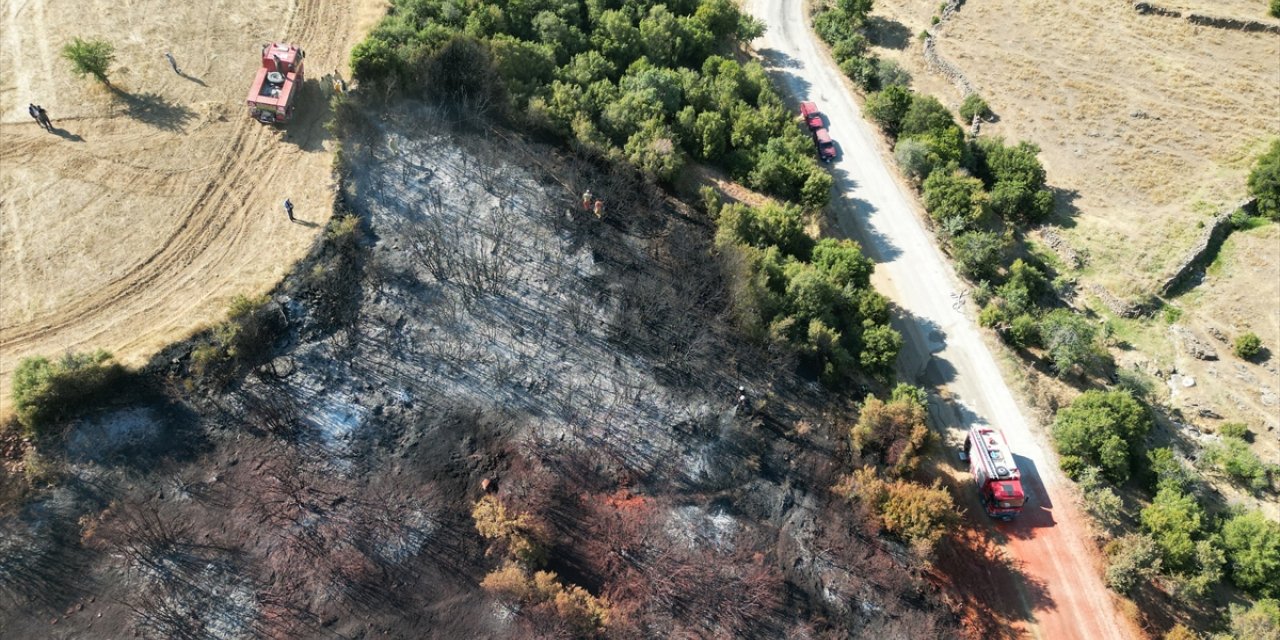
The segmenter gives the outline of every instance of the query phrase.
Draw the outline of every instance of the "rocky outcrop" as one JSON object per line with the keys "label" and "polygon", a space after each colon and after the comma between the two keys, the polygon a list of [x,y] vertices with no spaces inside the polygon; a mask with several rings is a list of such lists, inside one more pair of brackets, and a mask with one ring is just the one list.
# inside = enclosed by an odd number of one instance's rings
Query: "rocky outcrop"
{"label": "rocky outcrop", "polygon": [[1134,318],[1146,315],[1152,309],[1148,301],[1135,302],[1122,299],[1114,295],[1108,289],[1097,284],[1093,284],[1088,287],[1089,291],[1099,298],[1103,305],[1113,313],[1125,318]]}
{"label": "rocky outcrop", "polygon": [[1174,324],[1169,327],[1170,332],[1187,355],[1200,360],[1218,360],[1218,355],[1214,346],[1198,336],[1194,331],[1187,327],[1179,324]]}
{"label": "rocky outcrop", "polygon": [[1086,265],[1087,261],[1086,257],[1072,248],[1066,241],[1051,228],[1045,227],[1040,230],[1039,234],[1047,246],[1054,251],[1056,255],[1072,268],[1078,270],[1082,268]]}

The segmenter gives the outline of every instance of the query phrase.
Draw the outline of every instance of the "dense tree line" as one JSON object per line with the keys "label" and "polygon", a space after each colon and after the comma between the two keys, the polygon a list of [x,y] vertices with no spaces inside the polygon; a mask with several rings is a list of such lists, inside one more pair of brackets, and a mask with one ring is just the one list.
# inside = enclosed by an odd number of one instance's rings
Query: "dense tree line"
{"label": "dense tree line", "polygon": [[796,125],[758,62],[740,63],[732,57],[733,46],[762,34],[763,25],[741,12],[731,0],[668,0],[664,2],[607,0],[397,0],[388,15],[352,53],[353,72],[362,82],[412,94],[443,98],[471,112],[487,110],[505,115],[521,125],[539,128],[611,158],[625,160],[661,182],[673,179],[690,159],[715,164],[757,190],[816,209],[827,204],[832,181],[812,157],[812,143]]}

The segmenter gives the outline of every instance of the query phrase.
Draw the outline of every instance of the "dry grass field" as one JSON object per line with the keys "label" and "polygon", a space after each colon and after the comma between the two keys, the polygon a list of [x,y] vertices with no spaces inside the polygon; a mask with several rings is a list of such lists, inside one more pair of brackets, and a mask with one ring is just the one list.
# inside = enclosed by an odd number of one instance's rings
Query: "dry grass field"
{"label": "dry grass field", "polygon": [[[0,248],[0,407],[8,406],[11,373],[21,357],[37,354],[55,356],[66,350],[109,349],[126,362],[137,363],[163,345],[221,317],[233,295],[267,290],[304,254],[332,209],[331,142],[323,126],[328,109],[318,78],[345,65],[348,50],[382,12],[378,0],[304,1],[215,0],[201,3],[3,0],[0,4]],[[265,127],[247,117],[243,100],[258,63],[261,43],[291,39],[307,49],[308,82],[300,98],[298,120],[285,129]],[[109,73],[114,91],[73,75],[58,50],[73,37],[102,38],[114,44],[117,58]],[[43,104],[57,129],[44,133],[25,113],[30,102]],[[290,196],[305,224],[290,224],[280,206]],[[170,50],[185,75],[175,74],[162,55]]]}

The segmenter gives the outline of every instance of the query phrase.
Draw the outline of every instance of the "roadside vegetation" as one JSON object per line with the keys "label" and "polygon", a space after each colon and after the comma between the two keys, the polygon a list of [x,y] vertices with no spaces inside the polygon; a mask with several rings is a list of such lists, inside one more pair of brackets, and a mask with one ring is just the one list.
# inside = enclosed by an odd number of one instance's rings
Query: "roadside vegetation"
{"label": "roadside vegetation", "polygon": [[[1057,411],[1051,434],[1064,472],[1080,485],[1084,508],[1097,522],[1109,561],[1105,580],[1117,592],[1136,598],[1152,584],[1189,609],[1210,606],[1225,583],[1257,599],[1276,596],[1253,577],[1267,571],[1266,584],[1280,584],[1280,572],[1269,564],[1280,552],[1271,532],[1280,525],[1258,511],[1241,508],[1207,510],[1203,473],[1220,477],[1247,493],[1271,493],[1278,471],[1249,450],[1245,428],[1229,428],[1206,447],[1194,468],[1170,448],[1150,445],[1156,415],[1139,385],[1124,385],[1126,372],[1116,372],[1105,345],[1110,329],[1064,303],[1075,287],[1055,263],[1024,240],[1026,230],[1049,219],[1055,206],[1036,144],[1024,140],[1012,145],[998,138],[971,137],[937,98],[912,92],[908,82],[880,82],[875,55],[867,49],[866,29],[869,0],[835,0],[815,4],[814,29],[829,45],[842,70],[866,92],[864,110],[890,140],[898,167],[917,187],[934,230],[961,275],[972,283],[971,296],[980,309],[979,321],[1031,362],[1042,364],[1067,383],[1088,390]],[[1256,163],[1247,185],[1258,201],[1257,217],[1244,216],[1233,226],[1246,229],[1280,215],[1280,140]],[[1259,600],[1251,607],[1232,606],[1219,627],[1227,631],[1220,638],[1267,637],[1256,629],[1280,634],[1280,619],[1268,618],[1269,600]],[[986,102],[975,93],[966,97],[960,107],[961,123],[990,115]],[[1255,359],[1263,347],[1255,334],[1241,334],[1232,345],[1236,357]],[[1247,549],[1241,543],[1245,529],[1255,534]],[[1164,308],[1174,323],[1178,309]]]}

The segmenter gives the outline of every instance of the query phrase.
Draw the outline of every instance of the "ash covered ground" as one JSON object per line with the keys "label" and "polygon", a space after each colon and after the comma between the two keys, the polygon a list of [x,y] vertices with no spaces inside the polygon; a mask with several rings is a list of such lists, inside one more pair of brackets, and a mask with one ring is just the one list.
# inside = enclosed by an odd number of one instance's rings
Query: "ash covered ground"
{"label": "ash covered ground", "polygon": [[[339,262],[316,254],[278,290],[266,308],[278,329],[269,354],[252,373],[222,381],[213,390],[191,381],[191,344],[173,347],[146,372],[148,391],[73,424],[59,450],[48,455],[49,483],[3,517],[0,626],[21,637],[241,638],[246,637],[564,637],[575,631],[491,594],[479,583],[501,563],[472,524],[471,506],[487,492],[549,533],[545,569],[609,602],[608,637],[951,637],[956,621],[901,552],[881,542],[849,505],[828,491],[843,470],[842,407],[830,404],[819,387],[795,377],[792,355],[750,344],[732,326],[730,270],[714,253],[711,223],[628,173],[498,131],[458,130],[429,108],[405,106],[377,119],[360,117],[343,143],[344,206],[360,219],[359,242]],[[577,194],[588,189],[606,202],[603,220],[582,210]]]}

